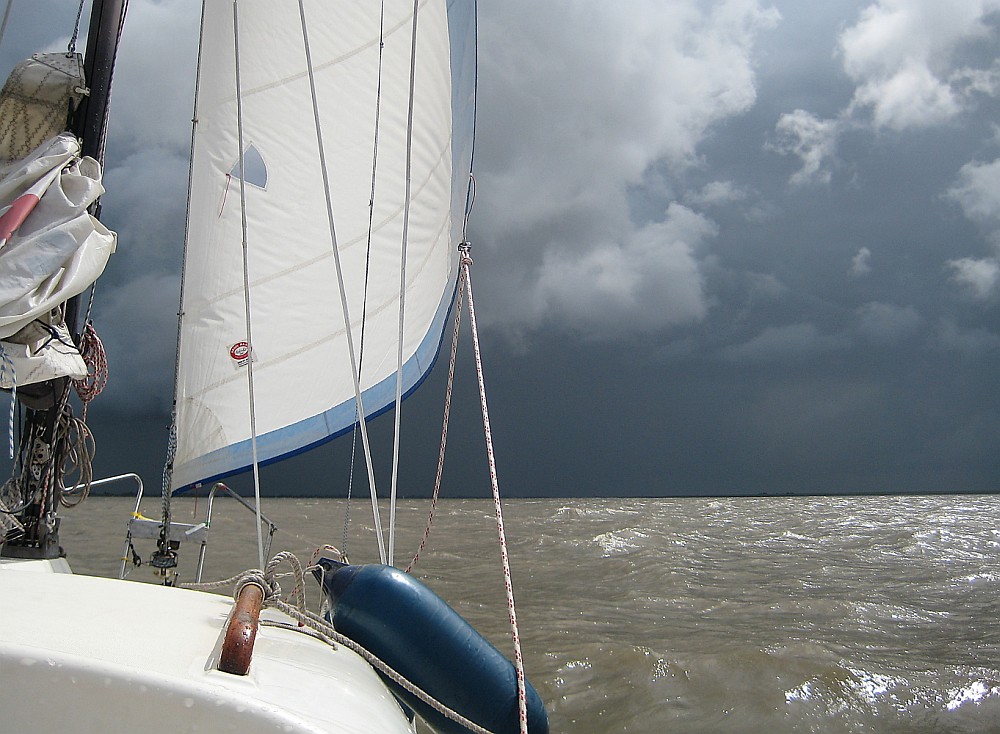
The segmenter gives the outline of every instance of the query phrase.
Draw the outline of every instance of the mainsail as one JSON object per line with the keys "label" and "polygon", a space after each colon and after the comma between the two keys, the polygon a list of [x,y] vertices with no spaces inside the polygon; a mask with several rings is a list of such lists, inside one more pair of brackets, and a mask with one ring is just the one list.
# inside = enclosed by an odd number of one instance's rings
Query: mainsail
{"label": "mainsail", "polygon": [[[247,406],[252,384],[257,457],[262,464],[302,450],[350,429],[357,421],[354,378],[333,248],[340,254],[352,342],[357,350],[364,412],[370,416],[395,403],[398,342],[402,320],[402,392],[413,390],[434,363],[454,289],[471,164],[475,93],[475,11],[472,3],[442,0],[332,3],[306,0],[301,18],[298,0],[241,0],[237,3],[207,2],[204,9],[179,340],[175,417],[177,440],[172,487],[181,488],[242,470],[252,463],[251,419]],[[405,315],[399,319],[401,269],[405,260]],[[321,160],[326,159],[331,225]]]}

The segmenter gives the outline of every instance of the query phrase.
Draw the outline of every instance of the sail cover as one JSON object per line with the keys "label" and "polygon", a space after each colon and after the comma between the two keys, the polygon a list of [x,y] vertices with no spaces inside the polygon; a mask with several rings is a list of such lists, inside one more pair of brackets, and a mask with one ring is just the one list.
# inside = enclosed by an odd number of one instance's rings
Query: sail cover
{"label": "sail cover", "polygon": [[[239,0],[234,21],[233,2],[205,2],[182,297],[176,400],[177,443],[172,485],[176,490],[242,470],[252,463],[249,399],[252,387],[258,458],[263,464],[302,450],[352,428],[357,419],[354,382],[333,247],[342,263],[351,334],[358,357],[365,414],[376,414],[395,402],[404,219],[407,215],[403,348],[403,391],[413,390],[434,363],[453,293],[471,163],[475,94],[475,10],[472,1],[421,0],[413,54],[413,0],[330,2],[307,0],[304,4],[307,32],[304,37],[298,0]],[[321,122],[333,223],[330,227],[315,119]],[[310,54],[319,110],[314,114],[306,50]],[[249,294],[244,286],[244,220]],[[414,61],[411,115],[411,57]]]}

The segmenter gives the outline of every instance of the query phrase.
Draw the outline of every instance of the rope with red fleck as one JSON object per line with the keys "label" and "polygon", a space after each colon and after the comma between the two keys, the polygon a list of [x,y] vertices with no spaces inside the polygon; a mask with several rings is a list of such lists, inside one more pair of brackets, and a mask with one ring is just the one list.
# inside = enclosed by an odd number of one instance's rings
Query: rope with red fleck
{"label": "rope with red fleck", "polygon": [[88,369],[88,376],[77,380],[73,380],[73,384],[78,394],[82,404],[81,421],[86,422],[88,404],[102,392],[107,383],[108,377],[108,365],[104,347],[92,323],[88,321],[86,325],[80,340],[80,352]]}
{"label": "rope with red fleck", "polygon": [[461,319],[465,283],[467,275],[466,267],[461,267],[460,272],[460,277],[457,289],[453,333],[442,425],[442,432],[436,476],[432,495],[431,504],[423,536],[417,550],[408,566],[404,569],[405,573],[409,573],[417,563],[425,547],[431,531],[439,498],[447,440],[455,370],[457,349]]}
{"label": "rope with red fleck", "polygon": [[512,638],[515,650],[515,668],[517,677],[520,732],[524,734],[528,731],[525,676],[516,616],[516,612],[502,512],[498,481],[488,411],[484,378],[469,268],[473,262],[470,254],[471,246],[464,241],[460,247],[462,254],[461,267],[465,280],[479,389],[493,497],[495,505],[497,525],[509,612]]}

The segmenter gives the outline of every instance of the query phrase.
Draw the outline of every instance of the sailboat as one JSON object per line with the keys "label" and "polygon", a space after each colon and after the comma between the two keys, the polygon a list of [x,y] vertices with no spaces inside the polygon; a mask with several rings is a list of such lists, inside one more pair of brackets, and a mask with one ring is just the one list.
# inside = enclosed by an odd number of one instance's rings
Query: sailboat
{"label": "sailboat", "polygon": [[[0,494],[0,728],[11,731],[104,732],[135,728],[156,732],[416,732],[420,719],[439,732],[548,732],[544,706],[523,675],[505,547],[501,541],[515,648],[512,664],[424,585],[394,566],[395,459],[387,539],[383,535],[366,419],[383,412],[398,408],[432,368],[448,325],[466,297],[475,327],[465,231],[470,208],[476,81],[476,14],[473,0],[350,0],[204,0],[202,11],[172,421],[159,518],[132,517],[127,548],[143,536],[156,542],[148,561],[163,583],[149,584],[72,574],[60,542],[58,508],[82,500],[93,483],[87,472],[71,482],[64,473],[90,438],[69,397],[75,387],[85,412],[100,380],[101,349],[89,317],[92,286],[117,246],[116,236],[100,222],[101,169],[117,40],[125,28],[126,0],[93,0],[86,58],[75,52],[75,32],[68,53],[37,54],[13,71],[0,101],[0,318],[0,383],[21,405],[20,447],[14,452],[14,407],[10,435],[17,473]],[[285,553],[271,557],[263,541],[259,468],[349,432],[359,436],[366,459],[379,562],[352,564],[334,552],[303,566]],[[173,521],[170,508],[174,494],[212,486],[225,477],[249,470],[254,477],[258,554],[222,595],[185,586],[176,569],[179,547],[209,529]],[[300,591],[311,575],[319,580],[325,603],[319,614],[303,608]],[[274,568],[286,562],[296,580],[292,594],[281,594]]]}

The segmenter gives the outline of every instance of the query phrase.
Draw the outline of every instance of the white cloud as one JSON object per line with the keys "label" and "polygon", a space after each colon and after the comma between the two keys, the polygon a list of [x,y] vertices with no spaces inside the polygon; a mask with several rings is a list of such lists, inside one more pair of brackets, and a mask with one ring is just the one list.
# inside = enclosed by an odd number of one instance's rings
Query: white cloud
{"label": "white cloud", "polygon": [[871,252],[869,248],[865,247],[861,247],[852,259],[849,274],[853,277],[862,277],[871,273]]}
{"label": "white cloud", "polygon": [[857,22],[843,31],[838,42],[844,70],[856,85],[851,101],[834,117],[824,120],[802,109],[781,115],[776,125],[777,142],[768,147],[782,154],[796,154],[802,161],[802,168],[791,177],[791,184],[829,181],[838,137],[848,130],[867,127],[900,131],[948,123],[972,107],[978,95],[997,96],[1000,92],[1000,62],[991,56],[989,67],[961,66],[957,60],[971,45],[997,36],[996,23],[1000,0],[876,0],[862,10]]}
{"label": "white cloud", "polygon": [[[946,196],[957,203],[969,219],[981,223],[990,230],[989,236],[996,248],[1000,251],[1000,158],[990,163],[971,162],[964,165],[960,170],[955,184],[947,190]],[[995,291],[1000,280],[1000,261],[994,257],[980,259],[968,257],[950,261],[946,264],[954,271],[952,279],[965,289],[969,294],[978,299],[988,299]]]}
{"label": "white cloud", "polygon": [[963,89],[966,95],[980,94],[990,97],[1000,96],[1000,60],[996,60],[989,69],[978,69],[964,68],[959,70],[952,75],[951,80],[958,88]]}
{"label": "white cloud", "polygon": [[969,91],[986,91],[991,87],[982,70],[965,67],[955,67],[954,60],[957,51],[970,41],[986,38],[992,33],[989,15],[1000,9],[1000,0],[879,0],[863,10],[857,24],[845,30],[840,39],[845,71],[859,84],[851,107],[871,110],[874,125],[898,130],[939,124],[952,118],[964,110]]}
{"label": "white cloud", "polygon": [[803,166],[790,177],[790,184],[801,185],[812,182],[825,183],[830,182],[831,174],[829,166],[835,155],[837,138],[841,131],[842,123],[836,120],[823,120],[804,110],[798,109],[791,113],[782,114],[776,126],[777,140],[768,144],[768,148],[782,154],[793,154],[799,157]]}
{"label": "white cloud", "polygon": [[969,257],[948,261],[947,265],[954,271],[951,279],[962,287],[974,298],[982,300],[990,298],[996,290],[1000,274],[1000,262],[994,258],[978,259]]}
{"label": "white cloud", "polygon": [[[533,324],[570,315],[574,325],[607,323],[601,304],[620,317],[616,329],[651,328],[651,319],[666,325],[704,314],[700,267],[688,239],[664,233],[694,213],[675,207],[665,223],[646,225],[632,221],[627,195],[629,187],[640,185],[652,167],[663,162],[676,171],[697,163],[697,148],[715,123],[747,110],[757,98],[751,54],[756,37],[779,17],[756,0],[728,0],[708,6],[695,0],[634,2],[625,12],[619,5],[590,0],[539,3],[521,0],[484,6],[480,10],[480,115],[491,123],[481,127],[477,148],[479,190],[492,206],[473,215],[478,231],[489,233],[490,245],[518,268],[493,293],[505,320]],[[723,185],[701,192],[708,199],[737,195]],[[711,226],[701,219],[693,239],[702,242]],[[654,316],[645,305],[660,276]],[[646,265],[625,258],[641,251]]]}
{"label": "white cloud", "polygon": [[663,222],[657,222],[630,233],[623,239],[604,243],[579,256],[571,251],[558,254],[549,250],[536,285],[536,312],[530,315],[535,321],[550,316],[584,333],[606,335],[627,331],[646,331],[669,325],[701,320],[707,311],[701,267],[696,257],[698,246],[717,231],[710,221],[681,205],[671,204]]}
{"label": "white cloud", "polygon": [[868,79],[856,90],[853,102],[855,106],[871,108],[875,126],[900,130],[908,128],[928,126],[946,122],[961,111],[961,106],[953,89],[934,75],[927,66],[918,62],[911,61],[887,78]]}
{"label": "white cloud", "polygon": [[947,191],[947,196],[957,202],[970,219],[986,222],[1000,222],[1000,157],[990,163],[971,162],[965,165],[960,169],[957,183]]}

